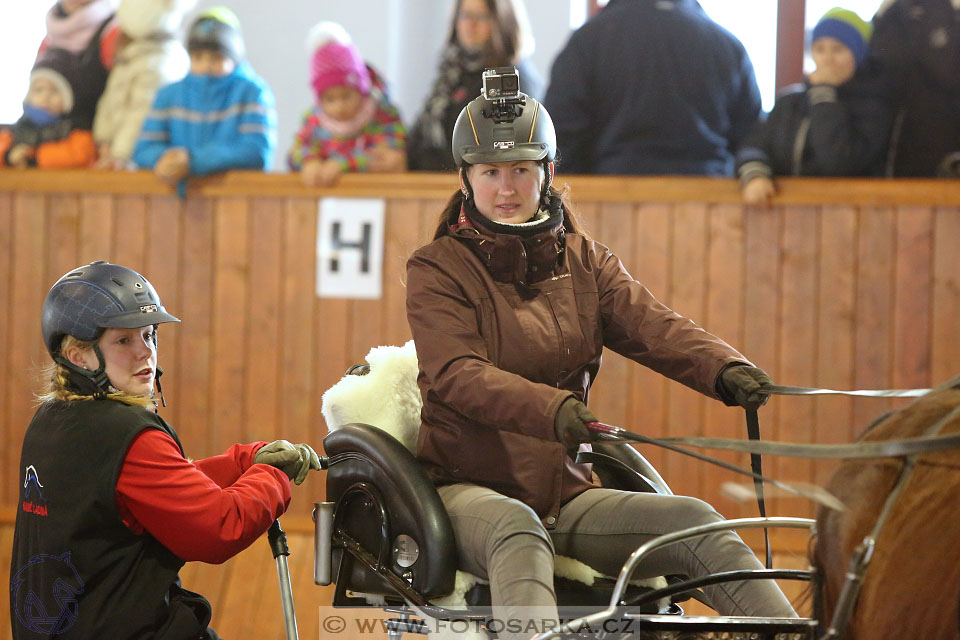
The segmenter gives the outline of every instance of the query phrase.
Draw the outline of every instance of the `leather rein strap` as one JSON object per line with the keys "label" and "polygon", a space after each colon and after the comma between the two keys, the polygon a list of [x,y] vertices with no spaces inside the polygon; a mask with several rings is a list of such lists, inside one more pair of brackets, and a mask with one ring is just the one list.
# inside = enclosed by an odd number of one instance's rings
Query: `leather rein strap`
{"label": "leather rein strap", "polygon": [[[764,482],[817,501],[823,501],[806,491],[762,475],[761,454],[791,457],[846,459],[910,456],[933,451],[960,448],[960,433],[939,436],[935,435],[884,441],[864,442],[842,445],[823,445],[773,442],[761,442],[757,411],[746,410],[748,441],[737,439],[697,437],[689,438],[651,438],[610,425],[594,422],[586,425],[591,431],[613,438],[651,444],[696,458],[753,478],[755,487],[760,515],[766,516]],[[928,393],[931,389],[854,390],[850,391],[775,385],[766,385],[758,391],[770,395],[838,395],[881,398],[918,397]],[[736,451],[749,453],[751,457],[751,471],[688,449],[681,445],[698,448]],[[766,556],[767,568],[772,565],[772,554],[767,533],[765,529]]]}
{"label": "leather rein strap", "polygon": [[[766,385],[759,390],[768,395],[841,395],[875,397],[916,397],[927,393],[930,389],[896,390],[867,390],[841,391],[829,389],[774,385]],[[750,452],[751,469],[755,475],[754,483],[760,517],[766,516],[761,454],[757,452]],[[749,440],[759,442],[761,438],[758,413],[756,409],[745,409],[747,431]],[[767,569],[773,569],[773,561],[768,529],[763,529],[765,548],[765,565]]]}
{"label": "leather rein strap", "polygon": [[[766,517],[761,455],[760,453],[750,453],[751,469],[754,475],[754,484],[757,500],[760,517]],[[745,409],[747,431],[749,440],[754,441],[760,441],[760,429],[757,409]],[[765,546],[765,565],[767,569],[773,569],[773,562],[768,529],[764,527],[763,531]]]}

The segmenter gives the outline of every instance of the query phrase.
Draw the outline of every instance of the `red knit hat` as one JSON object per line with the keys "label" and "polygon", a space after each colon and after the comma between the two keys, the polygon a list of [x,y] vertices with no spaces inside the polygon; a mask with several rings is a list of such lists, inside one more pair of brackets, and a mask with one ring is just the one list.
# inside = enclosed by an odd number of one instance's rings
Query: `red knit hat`
{"label": "red knit hat", "polygon": [[347,86],[355,89],[364,95],[369,94],[371,86],[370,75],[359,52],[341,25],[330,22],[321,22],[312,29],[309,41],[313,52],[311,57],[310,74],[311,84],[318,98],[327,89],[333,86]]}

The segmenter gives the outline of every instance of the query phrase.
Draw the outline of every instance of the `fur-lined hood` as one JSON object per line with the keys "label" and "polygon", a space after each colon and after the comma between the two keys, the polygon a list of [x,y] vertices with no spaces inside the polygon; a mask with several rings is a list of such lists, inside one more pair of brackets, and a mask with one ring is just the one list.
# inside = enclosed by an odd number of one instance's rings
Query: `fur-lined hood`
{"label": "fur-lined hood", "polygon": [[121,0],[116,16],[121,29],[128,36],[134,40],[160,34],[175,35],[181,25],[184,15],[194,7],[196,0]]}

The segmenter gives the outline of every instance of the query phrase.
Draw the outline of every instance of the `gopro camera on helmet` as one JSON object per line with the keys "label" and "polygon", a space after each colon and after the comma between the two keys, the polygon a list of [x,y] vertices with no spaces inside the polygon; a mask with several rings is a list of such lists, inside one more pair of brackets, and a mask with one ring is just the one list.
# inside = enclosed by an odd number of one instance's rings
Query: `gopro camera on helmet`
{"label": "gopro camera on helmet", "polygon": [[499,67],[484,70],[482,76],[482,95],[488,100],[493,101],[518,99],[520,95],[519,86],[519,75],[515,67]]}
{"label": "gopro camera on helmet", "polygon": [[556,154],[556,134],[550,116],[537,100],[519,91],[519,75],[514,67],[502,67],[484,70],[482,77],[482,94],[473,100],[462,109],[454,126],[451,147],[454,161],[459,168],[465,164],[490,163],[526,160],[552,162]]}
{"label": "gopro camera on helmet", "polygon": [[498,67],[484,70],[482,76],[482,90],[481,97],[490,103],[489,108],[482,111],[484,117],[489,118],[499,124],[512,122],[521,116],[528,97],[519,91],[519,75],[515,67]]}

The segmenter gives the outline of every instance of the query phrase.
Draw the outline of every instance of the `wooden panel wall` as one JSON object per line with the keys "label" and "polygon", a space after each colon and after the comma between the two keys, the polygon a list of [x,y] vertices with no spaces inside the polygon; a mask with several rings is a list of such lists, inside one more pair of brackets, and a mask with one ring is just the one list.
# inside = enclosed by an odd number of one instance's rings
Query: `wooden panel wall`
{"label": "wooden panel wall", "polygon": [[[348,176],[336,190],[305,190],[290,176],[238,173],[196,184],[185,201],[147,174],[0,171],[0,445],[3,453],[0,504],[12,510],[18,499],[19,444],[33,411],[39,368],[48,360],[39,333],[39,310],[48,287],[68,269],[99,258],[142,271],[157,287],[167,308],[184,322],[160,328],[160,356],[167,407],[161,414],[178,429],[189,456],[216,454],[234,442],[278,438],[311,442],[319,452],[326,429],[320,413],[320,395],[375,344],[399,344],[410,338],[404,315],[403,264],[412,251],[431,237],[438,212],[456,185],[452,176]],[[775,206],[761,210],[741,207],[734,181],[694,178],[571,178],[570,195],[590,234],[611,246],[631,272],[667,304],[733,344],[782,384],[847,388],[928,386],[956,374],[960,365],[960,186],[938,181],[784,180]],[[744,436],[743,412],[713,402],[610,353],[606,356],[590,405],[602,420],[651,435]],[[316,298],[314,281],[317,199],[325,195],[383,197],[387,202],[383,297],[376,301]],[[800,442],[847,442],[891,402],[877,400],[774,398],[760,414],[765,438]],[[690,459],[643,449],[677,492],[702,496],[727,516],[754,515],[756,505],[735,503],[720,493],[722,483],[740,479]],[[823,484],[833,464],[769,459],[765,469],[778,479]],[[295,490],[290,514],[304,523],[313,500],[323,497],[323,474],[316,474]],[[304,534],[294,580],[310,603],[323,591],[309,585],[308,535]],[[810,515],[810,506],[797,498],[774,498],[769,508],[773,515]],[[258,575],[271,561],[264,548],[254,564],[233,560],[236,575]],[[200,566],[187,571],[205,575],[219,569]],[[745,458],[726,454],[725,459],[745,464]]]}

